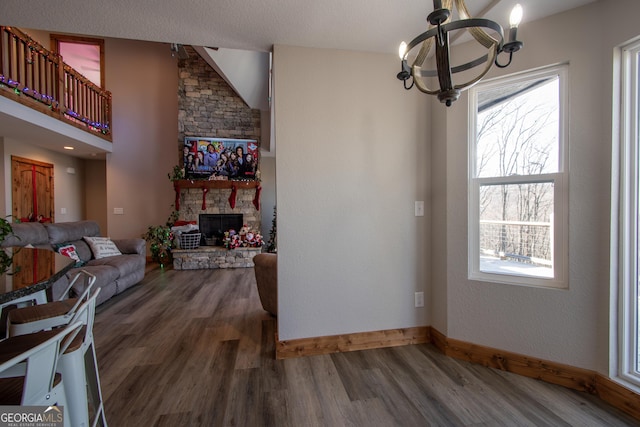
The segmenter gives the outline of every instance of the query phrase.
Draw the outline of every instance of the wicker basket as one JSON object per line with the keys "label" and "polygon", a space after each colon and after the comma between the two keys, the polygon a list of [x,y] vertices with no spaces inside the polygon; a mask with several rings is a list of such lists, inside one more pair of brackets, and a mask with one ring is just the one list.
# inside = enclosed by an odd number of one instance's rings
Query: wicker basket
{"label": "wicker basket", "polygon": [[181,249],[195,249],[199,247],[201,238],[201,233],[184,233],[180,235],[180,245]]}

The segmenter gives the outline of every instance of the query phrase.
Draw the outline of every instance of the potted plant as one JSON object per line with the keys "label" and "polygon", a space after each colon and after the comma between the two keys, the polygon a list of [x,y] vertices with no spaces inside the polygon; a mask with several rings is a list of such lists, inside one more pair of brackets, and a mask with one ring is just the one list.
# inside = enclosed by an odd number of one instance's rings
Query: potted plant
{"label": "potted plant", "polygon": [[180,167],[179,165],[175,165],[171,173],[168,173],[167,175],[170,181],[174,181],[184,179],[185,177],[185,172],[184,168]]}
{"label": "potted plant", "polygon": [[171,230],[172,225],[178,217],[179,212],[174,210],[169,217],[165,225],[149,226],[147,232],[142,235],[142,238],[148,242],[151,254],[152,261],[160,263],[161,268],[173,262],[172,252],[171,252],[174,246],[174,236]]}
{"label": "potted plant", "polygon": [[[7,250],[3,248],[0,252],[0,274],[5,274],[10,267],[13,261],[13,256],[9,254]],[[0,218],[0,242],[4,241],[6,237],[13,233],[13,229],[11,224],[8,220],[4,218]]]}

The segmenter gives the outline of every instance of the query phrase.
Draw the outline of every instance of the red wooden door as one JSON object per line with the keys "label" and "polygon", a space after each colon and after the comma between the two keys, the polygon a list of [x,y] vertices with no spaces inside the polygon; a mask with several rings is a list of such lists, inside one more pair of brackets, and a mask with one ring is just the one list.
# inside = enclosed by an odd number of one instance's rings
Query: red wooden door
{"label": "red wooden door", "polygon": [[[12,156],[12,220],[50,222],[54,222],[54,195],[53,164]],[[40,257],[34,260],[30,251],[18,251],[14,256],[13,268],[14,272],[13,280],[14,284],[14,289],[29,285],[50,276],[53,272],[52,257]]]}

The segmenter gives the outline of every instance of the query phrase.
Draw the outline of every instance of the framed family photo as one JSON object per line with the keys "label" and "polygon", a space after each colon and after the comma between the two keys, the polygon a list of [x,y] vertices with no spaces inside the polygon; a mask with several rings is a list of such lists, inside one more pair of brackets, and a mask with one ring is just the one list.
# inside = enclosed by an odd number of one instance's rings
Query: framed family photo
{"label": "framed family photo", "polygon": [[259,154],[258,140],[244,139],[197,137],[185,137],[183,153],[183,165],[186,177],[190,179],[255,180],[258,168]]}

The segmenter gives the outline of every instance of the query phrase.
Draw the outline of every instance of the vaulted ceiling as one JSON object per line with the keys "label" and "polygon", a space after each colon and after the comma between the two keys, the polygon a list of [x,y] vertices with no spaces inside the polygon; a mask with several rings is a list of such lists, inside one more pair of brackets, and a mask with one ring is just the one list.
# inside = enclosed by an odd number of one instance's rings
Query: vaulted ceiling
{"label": "vaulted ceiling", "polygon": [[[1,0],[0,5],[0,25],[11,25],[19,27],[106,37],[113,37],[162,42],[262,51],[269,51],[274,44],[392,53],[396,52],[399,41],[411,39],[426,28],[426,16],[434,8],[431,0],[406,0],[400,1],[378,0],[257,0],[243,1],[221,0],[190,0],[186,1],[164,0],[108,0],[97,2],[82,0]],[[525,11],[523,23],[589,3],[596,0],[467,0],[467,6],[475,16],[484,15],[506,26],[510,9],[517,3],[521,3]]]}
{"label": "vaulted ceiling", "polygon": [[[193,46],[234,88],[252,108],[267,109],[266,98],[270,60],[264,58],[275,44],[395,54],[401,40],[409,41],[427,28],[426,17],[433,9],[432,0],[271,0],[253,0],[243,1],[221,0],[106,0],[99,2],[80,0],[0,0],[0,25],[88,36],[122,38]],[[590,3],[597,0],[465,0],[473,16],[491,18],[506,27],[511,8],[519,2],[525,10],[522,26],[527,22]],[[33,133],[32,138],[50,141],[48,148],[60,151],[70,138],[24,121],[16,122],[16,117],[3,114],[0,107],[0,136],[13,136],[11,130],[20,129],[23,138],[27,128]],[[81,142],[87,137],[81,134],[72,141],[80,148],[73,155],[90,158],[95,154],[95,144]],[[254,67],[237,67],[247,61],[260,64]],[[206,47],[220,48],[216,52]],[[255,84],[257,78],[261,80],[260,86]],[[38,134],[47,131],[46,137]],[[250,73],[242,72],[250,68]]]}

